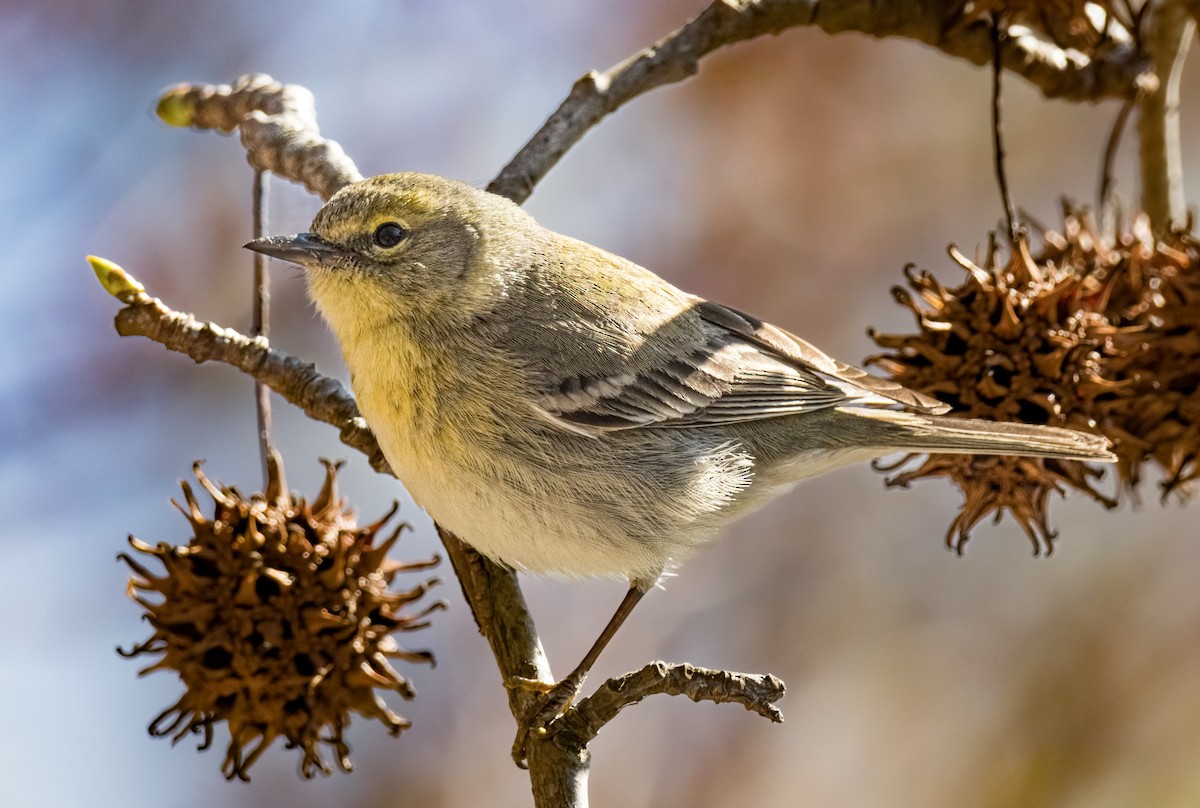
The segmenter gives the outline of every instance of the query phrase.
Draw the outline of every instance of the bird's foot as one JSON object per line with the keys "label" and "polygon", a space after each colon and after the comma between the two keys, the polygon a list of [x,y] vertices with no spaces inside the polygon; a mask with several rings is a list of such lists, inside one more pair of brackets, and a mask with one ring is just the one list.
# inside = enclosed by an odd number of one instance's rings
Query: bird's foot
{"label": "bird's foot", "polygon": [[513,677],[510,686],[515,686],[539,694],[520,723],[512,749],[512,757],[519,768],[527,768],[526,758],[527,746],[530,736],[542,737],[548,734],[554,721],[568,710],[580,691],[583,681],[582,677],[571,675],[554,684],[538,680]]}
{"label": "bird's foot", "polygon": [[531,693],[543,695],[553,690],[558,684],[540,679],[534,679],[518,676],[510,676],[506,682],[506,686],[508,690],[519,689]]}

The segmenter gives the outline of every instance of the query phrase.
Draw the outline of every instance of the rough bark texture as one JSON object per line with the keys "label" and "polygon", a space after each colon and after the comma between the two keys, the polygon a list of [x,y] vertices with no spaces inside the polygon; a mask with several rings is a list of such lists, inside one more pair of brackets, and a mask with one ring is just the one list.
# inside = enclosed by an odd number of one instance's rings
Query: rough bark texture
{"label": "rough bark texture", "polygon": [[[715,49],[767,34],[776,35],[790,28],[815,25],[832,34],[856,31],[880,38],[892,36],[916,40],[979,65],[992,62],[992,40],[989,26],[981,21],[965,27],[955,26],[961,10],[959,3],[910,0],[882,3],[869,0],[716,0],[695,18],[660,41],[603,72],[591,71],[576,82],[565,100],[487,188],[522,203],[548,171],[592,127],[628,101],[657,87],[681,81],[698,72],[700,60]],[[1066,51],[1029,33],[1013,32],[1005,37],[1002,51],[1003,66],[1035,84],[1047,96],[1094,101],[1109,97],[1130,97],[1156,85],[1151,65],[1130,46],[1115,47],[1101,59],[1091,59],[1077,51]]]}

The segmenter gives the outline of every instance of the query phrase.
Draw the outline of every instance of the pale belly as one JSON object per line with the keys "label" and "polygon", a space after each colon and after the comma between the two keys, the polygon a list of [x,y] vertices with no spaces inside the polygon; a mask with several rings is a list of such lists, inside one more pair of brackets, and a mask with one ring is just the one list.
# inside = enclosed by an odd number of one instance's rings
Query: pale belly
{"label": "pale belly", "polygon": [[[522,415],[520,399],[501,402],[495,389],[438,401],[415,399],[416,390],[397,396],[395,387],[355,384],[359,405],[393,469],[415,501],[442,526],[484,554],[512,567],[537,573],[582,577],[620,577],[652,582],[671,564],[682,560],[711,539],[730,520],[763,499],[768,486],[752,485],[754,459],[740,446],[711,431],[687,441],[683,431],[589,438],[557,433],[536,423],[534,413]],[[466,412],[463,398],[487,408]],[[497,425],[496,410],[507,415],[503,427]],[[374,378],[413,378],[399,372]],[[373,361],[387,363],[380,353]]]}
{"label": "pale belly", "polygon": [[[461,466],[449,466],[407,441],[382,442],[384,452],[409,494],[437,523],[485,555],[514,568],[535,573],[582,577],[656,578],[680,551],[672,535],[661,535],[658,541],[643,536],[633,537],[624,523],[590,507],[585,497],[571,497],[562,491],[563,486],[544,479],[532,479],[534,472],[513,469],[513,462],[502,460],[495,465],[504,467],[502,475],[479,475]],[[498,477],[508,478],[512,483],[501,482]],[[631,499],[627,507],[636,507]]]}

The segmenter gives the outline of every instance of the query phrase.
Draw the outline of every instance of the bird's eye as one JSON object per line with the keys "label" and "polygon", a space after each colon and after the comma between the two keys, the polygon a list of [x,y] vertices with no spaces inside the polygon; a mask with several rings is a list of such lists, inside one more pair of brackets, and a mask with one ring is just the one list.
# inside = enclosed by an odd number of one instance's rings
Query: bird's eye
{"label": "bird's eye", "polygon": [[394,222],[388,222],[381,225],[374,231],[373,238],[374,243],[379,247],[388,248],[393,247],[399,243],[406,235],[405,229],[400,225]]}

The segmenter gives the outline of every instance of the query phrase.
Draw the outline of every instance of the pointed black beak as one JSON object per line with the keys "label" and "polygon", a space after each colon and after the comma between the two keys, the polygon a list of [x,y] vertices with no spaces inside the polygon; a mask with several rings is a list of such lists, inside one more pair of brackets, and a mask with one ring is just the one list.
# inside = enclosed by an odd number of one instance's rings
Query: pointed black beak
{"label": "pointed black beak", "polygon": [[254,240],[245,244],[244,248],[282,260],[302,265],[324,262],[342,254],[339,249],[310,233],[267,237]]}

